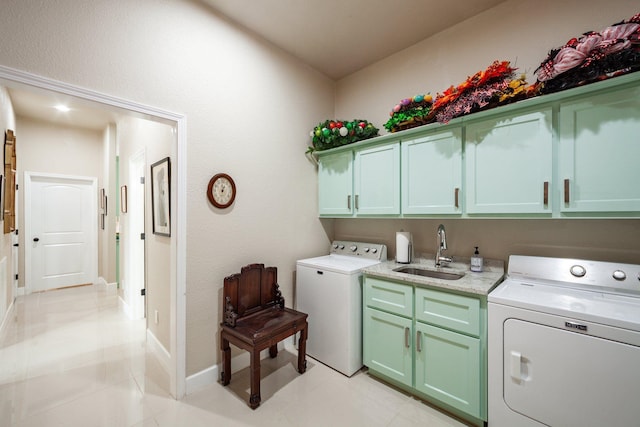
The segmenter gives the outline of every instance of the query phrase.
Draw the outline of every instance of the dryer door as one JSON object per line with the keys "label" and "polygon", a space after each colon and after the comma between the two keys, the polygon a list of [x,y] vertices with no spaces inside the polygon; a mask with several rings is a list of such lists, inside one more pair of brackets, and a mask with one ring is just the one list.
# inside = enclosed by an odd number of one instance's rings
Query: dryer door
{"label": "dryer door", "polygon": [[515,319],[507,319],[504,323],[504,363],[503,372],[504,400],[512,410],[548,426],[579,427],[592,426],[625,427],[637,424],[640,417],[640,406],[637,401],[640,394],[640,370],[637,365],[640,360],[640,347],[531,322]]}

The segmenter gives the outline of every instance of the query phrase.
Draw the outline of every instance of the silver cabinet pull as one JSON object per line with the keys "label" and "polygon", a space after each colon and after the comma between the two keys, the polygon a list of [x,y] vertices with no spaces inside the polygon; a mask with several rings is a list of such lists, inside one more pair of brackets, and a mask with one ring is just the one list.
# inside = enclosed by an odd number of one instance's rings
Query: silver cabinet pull
{"label": "silver cabinet pull", "polygon": [[355,195],[355,209],[358,210],[359,208],[359,195]]}
{"label": "silver cabinet pull", "polygon": [[548,205],[549,187],[549,183],[548,181],[544,181],[543,186],[543,203],[546,207]]}
{"label": "silver cabinet pull", "polygon": [[416,333],[416,348],[418,352],[421,352],[422,348],[421,347],[421,333],[422,332],[418,331]]}
{"label": "silver cabinet pull", "polygon": [[459,208],[459,188],[455,188],[454,190],[455,208]]}
{"label": "silver cabinet pull", "polygon": [[348,195],[347,198],[347,202],[348,208],[350,211],[351,207],[351,195]]}
{"label": "silver cabinet pull", "polygon": [[408,327],[405,327],[405,347],[408,348],[410,347],[409,341],[410,337],[410,331]]}
{"label": "silver cabinet pull", "polygon": [[569,179],[565,179],[564,182],[564,202],[565,204],[569,204],[570,202],[570,181]]}

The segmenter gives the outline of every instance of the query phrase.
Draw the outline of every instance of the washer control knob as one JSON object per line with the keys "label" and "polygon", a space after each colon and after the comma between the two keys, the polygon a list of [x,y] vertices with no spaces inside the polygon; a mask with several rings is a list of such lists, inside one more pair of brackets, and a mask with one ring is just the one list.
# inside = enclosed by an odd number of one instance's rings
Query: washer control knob
{"label": "washer control knob", "polygon": [[353,253],[354,252],[357,250],[357,246],[356,245],[352,245],[351,247],[350,245],[350,249]]}
{"label": "washer control knob", "polygon": [[[371,251],[373,254],[377,253],[378,249],[377,251],[377,248],[372,248]],[[639,281],[640,279],[640,274],[639,276]]]}
{"label": "washer control knob", "polygon": [[332,245],[333,249],[336,249],[340,246],[338,244],[334,244]]}
{"label": "washer control knob", "polygon": [[370,250],[370,248],[366,247],[363,249],[365,253],[368,253]]}
{"label": "washer control knob", "polygon": [[620,270],[617,270],[613,272],[612,276],[615,280],[622,281],[626,279],[626,274],[624,271]]}
{"label": "washer control knob", "polygon": [[339,249],[342,250],[346,247],[343,245],[339,245]]}
{"label": "washer control knob", "polygon": [[579,265],[574,265],[570,268],[570,272],[573,276],[577,277],[581,277],[585,276],[586,272],[586,270],[583,266]]}

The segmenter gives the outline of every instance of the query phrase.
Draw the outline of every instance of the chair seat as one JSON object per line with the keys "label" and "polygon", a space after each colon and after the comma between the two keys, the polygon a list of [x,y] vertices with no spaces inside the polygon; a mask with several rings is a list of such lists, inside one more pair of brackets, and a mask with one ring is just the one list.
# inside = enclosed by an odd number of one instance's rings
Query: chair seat
{"label": "chair seat", "polygon": [[238,320],[234,328],[222,324],[223,329],[226,333],[255,346],[259,346],[260,343],[269,341],[288,331],[288,336],[296,332],[306,324],[307,314],[299,312],[289,308],[282,308],[274,307],[266,310],[262,310],[251,315],[246,316]]}

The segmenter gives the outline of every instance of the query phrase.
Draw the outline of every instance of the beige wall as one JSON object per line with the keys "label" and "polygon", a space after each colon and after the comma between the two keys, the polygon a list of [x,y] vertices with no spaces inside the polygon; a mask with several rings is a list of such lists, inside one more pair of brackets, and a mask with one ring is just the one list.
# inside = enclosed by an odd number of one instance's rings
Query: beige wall
{"label": "beige wall", "polygon": [[[224,277],[250,262],[261,262],[279,267],[279,280],[288,304],[293,304],[293,279],[296,259],[325,252],[331,237],[317,218],[315,166],[304,157],[309,131],[317,122],[333,115],[333,82],[271,45],[262,41],[227,21],[196,1],[114,0],[35,2],[4,0],[0,20],[0,64],[144,104],[183,114],[187,117],[187,194],[176,195],[186,198],[187,214],[186,352],[187,376],[210,367],[219,359],[217,335],[220,318],[220,291]],[[209,179],[217,172],[226,172],[235,179],[238,189],[235,205],[224,211],[213,208],[208,202],[205,193]]]}
{"label": "beige wall", "polygon": [[[90,177],[95,177],[98,181],[98,188],[104,188],[103,175],[103,141],[101,132],[65,126],[56,125],[18,116],[16,125],[18,176],[17,180],[19,185],[23,184],[24,172],[35,172]],[[24,259],[25,237],[24,233],[19,233],[19,278],[19,286],[24,288],[25,266]],[[103,243],[107,237],[106,230],[98,230],[98,275],[102,276],[104,272],[104,265],[102,261],[105,256]],[[24,230],[24,214],[19,214],[18,219],[18,230]],[[24,197],[18,197],[19,211],[24,213]]]}
{"label": "beige wall", "polygon": [[[400,99],[427,92],[435,94],[461,82],[468,76],[486,68],[493,60],[508,60],[526,74],[530,84],[535,81],[534,71],[550,50],[589,30],[598,30],[639,13],[637,1],[617,0],[603,3],[593,0],[537,1],[524,0],[511,0],[419,43],[337,82],[336,95],[336,118],[360,117],[375,122],[384,134],[383,124],[388,120],[390,110]],[[507,260],[510,254],[580,257],[640,264],[640,220],[497,220],[445,219],[440,220],[335,220],[335,237],[387,242],[390,257],[395,256],[395,231],[402,229],[413,232],[416,249],[431,252],[435,250],[436,227],[443,222],[448,230],[449,253],[469,257],[477,244],[485,257]]]}
{"label": "beige wall", "polygon": [[[175,157],[172,150],[175,145],[176,137],[172,127],[167,125],[137,118],[126,118],[117,122],[117,129],[120,163],[120,185],[130,184],[140,177],[129,177],[129,163],[131,158],[141,151],[145,152],[146,161],[145,170],[146,176],[145,180],[146,208],[145,214],[146,288],[147,326],[168,352],[170,348],[170,273],[171,269],[170,238],[152,234],[151,186],[150,165],[166,157],[172,157],[171,167],[175,169]],[[127,273],[127,266],[130,261],[127,252],[129,234],[139,234],[141,230],[132,230],[130,226],[130,218],[129,213],[120,213],[120,258],[121,262],[120,277],[124,287],[128,286]],[[175,212],[175,173],[172,173],[172,212]],[[127,290],[122,288],[120,294],[127,304],[131,304]],[[156,325],[154,313],[157,309],[160,321]]]}
{"label": "beige wall", "polygon": [[[8,310],[16,296],[13,290],[13,282],[12,278],[17,271],[13,271],[12,244],[12,234],[4,234],[4,223],[0,220],[0,263],[5,262],[6,269],[6,273],[4,277],[0,277],[0,308],[0,325],[2,325],[8,312]],[[5,132],[8,129],[15,131],[17,145],[21,142],[16,129],[16,120],[12,104],[6,89],[0,85],[0,132],[3,148]],[[2,175],[4,175],[4,165],[2,165]],[[2,205],[0,209],[5,209]]]}
{"label": "beige wall", "polygon": [[517,73],[526,73],[528,83],[535,82],[534,71],[546,57],[549,51],[566,43],[570,38],[578,36],[588,30],[598,31],[612,24],[629,18],[640,11],[637,0],[612,0],[605,4],[596,0],[570,0],[556,1],[510,0],[380,61],[337,82],[336,91],[336,118],[360,117],[372,121],[386,134],[383,124],[388,120],[390,110],[402,99],[421,93],[430,93],[434,96],[451,86],[461,83],[469,76],[486,68],[495,60],[507,60],[518,69]]}

